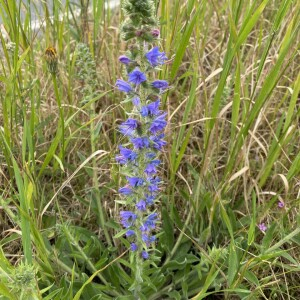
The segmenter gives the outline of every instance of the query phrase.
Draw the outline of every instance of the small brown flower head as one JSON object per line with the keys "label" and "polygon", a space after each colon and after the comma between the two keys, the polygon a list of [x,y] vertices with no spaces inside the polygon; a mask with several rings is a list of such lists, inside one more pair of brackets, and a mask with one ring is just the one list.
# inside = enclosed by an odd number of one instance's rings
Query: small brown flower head
{"label": "small brown flower head", "polygon": [[45,59],[47,63],[48,69],[51,74],[56,74],[57,72],[57,68],[58,58],[57,53],[55,48],[50,46],[50,47],[47,48],[45,52]]}

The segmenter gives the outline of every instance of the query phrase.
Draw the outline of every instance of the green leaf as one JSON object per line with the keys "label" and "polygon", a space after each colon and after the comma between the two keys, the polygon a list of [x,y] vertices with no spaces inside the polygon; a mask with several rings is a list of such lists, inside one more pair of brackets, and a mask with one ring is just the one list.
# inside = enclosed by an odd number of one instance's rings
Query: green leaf
{"label": "green leaf", "polygon": [[252,206],[251,223],[248,232],[248,242],[247,240],[248,245],[250,245],[254,242],[255,236],[256,218],[256,195],[254,191],[252,194]]}
{"label": "green leaf", "polygon": [[199,5],[197,9],[190,22],[188,22],[186,27],[181,37],[181,40],[175,56],[170,75],[170,79],[173,80],[175,77],[182,61],[185,51],[187,47],[194,27],[198,18],[198,16],[202,8],[202,5]]}
{"label": "green leaf", "polygon": [[121,237],[125,235],[125,234],[128,230],[129,229],[124,229],[122,230],[115,235],[114,236],[113,238],[116,239]]}
{"label": "green leaf", "polygon": [[266,233],[263,239],[261,244],[262,244],[263,251],[264,251],[270,247],[273,237],[273,236],[276,228],[277,230],[278,226],[276,223],[273,223],[268,229],[266,232]]}
{"label": "green leaf", "polygon": [[226,226],[228,230],[232,240],[234,240],[233,231],[230,220],[226,211],[222,203],[221,204],[220,209],[221,211],[222,219],[226,225]]}
{"label": "green leaf", "polygon": [[5,284],[1,283],[0,284],[0,295],[7,297],[10,300],[17,300],[17,299],[9,290],[6,286]]}
{"label": "green leaf", "polygon": [[181,299],[181,296],[179,292],[177,291],[173,291],[166,294],[167,295],[172,299],[179,300]]}
{"label": "green leaf", "polygon": [[229,251],[228,268],[228,286],[231,287],[236,275],[239,271],[238,265],[239,265],[235,244],[233,240],[231,240],[230,245]]}
{"label": "green leaf", "polygon": [[248,270],[246,270],[244,274],[244,277],[250,282],[256,286],[254,287],[258,287],[260,285],[259,282],[258,278],[255,275],[252,271]]}

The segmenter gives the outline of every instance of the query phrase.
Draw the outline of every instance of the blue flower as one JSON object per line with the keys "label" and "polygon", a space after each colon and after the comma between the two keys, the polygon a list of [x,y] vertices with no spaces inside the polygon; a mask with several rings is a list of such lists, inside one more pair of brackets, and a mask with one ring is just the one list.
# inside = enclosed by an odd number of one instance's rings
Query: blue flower
{"label": "blue flower", "polygon": [[130,118],[128,119],[120,125],[123,127],[128,127],[128,129],[132,129],[133,130],[137,128],[139,124],[139,123],[136,119],[132,119]]}
{"label": "blue flower", "polygon": [[156,66],[164,64],[164,61],[168,59],[167,58],[164,52],[160,52],[159,49],[159,47],[154,47],[145,55],[150,64],[155,67]]}
{"label": "blue flower", "polygon": [[149,236],[149,235],[144,233],[143,235],[142,233],[142,238],[143,242],[145,242],[147,247],[149,247],[152,242],[155,242],[156,238],[155,236]]}
{"label": "blue flower", "polygon": [[127,228],[131,226],[133,226],[134,223],[137,218],[137,215],[134,213],[130,211],[121,211],[120,214],[121,219],[121,223],[123,226],[123,227]]}
{"label": "blue flower", "polygon": [[142,258],[147,259],[149,258],[149,256],[148,252],[144,251],[142,253]]}
{"label": "blue flower", "polygon": [[132,136],[134,132],[135,128],[136,130],[139,125],[139,122],[137,120],[129,118],[119,126],[119,129],[122,134],[126,136]]}
{"label": "blue flower", "polygon": [[151,162],[147,165],[145,170],[144,171],[148,177],[149,176],[156,174],[157,170],[156,168],[157,166],[160,162],[159,160],[155,160]]}
{"label": "blue flower", "polygon": [[144,171],[148,177],[149,176],[156,174],[157,171],[156,166],[150,163],[151,164],[148,164]]}
{"label": "blue flower", "polygon": [[138,149],[148,148],[150,144],[148,138],[146,137],[138,137],[136,138],[132,138],[130,139],[135,148]]}
{"label": "blue flower", "polygon": [[159,188],[157,184],[152,184],[148,186],[148,188],[149,192],[154,193],[158,192],[159,190]]}
{"label": "blue flower", "polygon": [[145,158],[152,159],[156,157],[156,154],[152,152],[148,152],[148,154],[147,152],[145,156],[147,157]]}
{"label": "blue flower", "polygon": [[157,81],[153,81],[152,84],[153,87],[161,90],[166,90],[164,89],[168,88],[168,82],[164,80],[155,80]]}
{"label": "blue flower", "polygon": [[167,114],[165,113],[163,114],[162,114],[155,119],[153,121],[150,126],[149,131],[153,134],[164,129],[167,124],[165,118]]}
{"label": "blue flower", "polygon": [[131,137],[135,135],[134,134],[135,131],[131,129],[129,129],[126,127],[119,126],[119,129],[120,133],[124,135],[125,136]]}
{"label": "blue flower", "polygon": [[157,219],[157,213],[153,213],[149,215],[146,220],[140,228],[141,231],[144,232],[148,232],[154,229],[155,229],[155,227]]}
{"label": "blue flower", "polygon": [[154,149],[161,150],[163,146],[167,145],[166,144],[166,140],[165,142],[163,139],[165,135],[163,134],[161,134],[157,136],[150,136],[150,140],[153,142],[152,146]]}
{"label": "blue flower", "polygon": [[140,114],[141,112],[141,116],[146,117],[149,115],[148,108],[147,106],[143,106],[141,109]]}
{"label": "blue flower", "polygon": [[127,57],[128,56],[122,55],[119,57],[119,61],[124,64],[127,65],[131,62],[133,61]]}
{"label": "blue flower", "polygon": [[151,195],[147,195],[146,197],[146,201],[147,205],[152,205],[154,203],[155,197]]}
{"label": "blue flower", "polygon": [[133,193],[132,189],[127,186],[125,186],[119,189],[119,193],[125,195],[131,195]]}
{"label": "blue flower", "polygon": [[127,236],[125,237],[129,237],[135,235],[135,231],[133,230],[128,230],[125,235]]}
{"label": "blue flower", "polygon": [[115,86],[121,91],[128,93],[132,91],[132,88],[130,84],[125,81],[118,79],[116,82]]}
{"label": "blue flower", "polygon": [[149,215],[147,219],[148,222],[152,222],[157,220],[157,213],[153,213]]}
{"label": "blue flower", "polygon": [[127,163],[127,159],[122,156],[123,155],[117,155],[115,158],[118,163],[122,165],[122,164],[126,164]]}
{"label": "blue flower", "polygon": [[146,209],[146,202],[144,200],[140,200],[136,205],[137,209],[141,211],[145,211]]}
{"label": "blue flower", "polygon": [[153,184],[161,183],[161,179],[158,177],[154,177],[156,178],[151,178],[150,177],[149,182]]}
{"label": "blue flower", "polygon": [[143,117],[152,116],[158,115],[160,112],[159,108],[160,104],[160,100],[158,98],[158,100],[142,107],[140,112]]}
{"label": "blue flower", "polygon": [[159,100],[153,102],[149,104],[148,105],[148,110],[150,115],[158,115],[160,112],[159,108],[160,104],[160,99],[157,99]]}
{"label": "blue flower", "polygon": [[132,100],[132,102],[134,106],[140,106],[140,98],[136,96],[137,97],[133,97]]}
{"label": "blue flower", "polygon": [[143,178],[135,177],[126,177],[126,179],[127,179],[130,186],[133,187],[137,187],[143,185],[144,181],[144,179]]}
{"label": "blue flower", "polygon": [[137,85],[138,85],[147,80],[146,77],[146,75],[137,68],[135,70],[130,73],[129,73],[128,77],[129,75],[129,79],[128,81]]}
{"label": "blue flower", "polygon": [[131,243],[131,245],[130,246],[132,251],[136,251],[138,248],[138,247],[135,243]]}
{"label": "blue flower", "polygon": [[136,153],[133,151],[124,147],[120,146],[119,148],[120,150],[120,154],[129,160],[133,160],[137,158],[137,153]]}
{"label": "blue flower", "polygon": [[125,164],[129,161],[132,161],[136,159],[138,155],[137,154],[137,153],[131,150],[121,146],[119,146],[120,151],[120,155],[117,156],[116,159],[120,164]]}
{"label": "blue flower", "polygon": [[155,177],[157,178],[149,178],[148,181],[149,184],[148,187],[149,192],[154,193],[158,192],[159,190],[159,186],[158,186],[161,181],[159,177]]}

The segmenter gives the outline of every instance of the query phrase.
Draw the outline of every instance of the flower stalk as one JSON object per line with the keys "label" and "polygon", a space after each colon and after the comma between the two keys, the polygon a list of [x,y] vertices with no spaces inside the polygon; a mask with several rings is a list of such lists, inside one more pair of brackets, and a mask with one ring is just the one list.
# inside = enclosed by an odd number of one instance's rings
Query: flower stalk
{"label": "flower stalk", "polygon": [[53,47],[48,47],[45,52],[45,57],[47,64],[48,70],[51,74],[54,88],[55,96],[58,105],[59,111],[60,122],[58,132],[57,134],[60,135],[61,133],[61,155],[60,160],[61,158],[62,163],[64,163],[65,145],[64,137],[65,135],[64,130],[65,132],[64,115],[64,114],[62,106],[61,97],[59,91],[57,82],[58,68],[58,56],[55,48]]}
{"label": "flower stalk", "polygon": [[161,180],[158,176],[160,161],[158,157],[165,144],[163,132],[167,124],[166,113],[160,110],[161,96],[168,88],[168,82],[164,80],[157,80],[154,75],[167,59],[165,53],[160,51],[156,44],[159,36],[158,23],[154,14],[154,2],[149,0],[127,0],[122,7],[127,17],[121,28],[121,33],[124,40],[128,42],[128,50],[126,54],[119,57],[119,61],[125,66],[128,78],[116,80],[116,87],[127,95],[124,102],[132,102],[132,112],[127,112],[128,118],[119,126],[119,130],[125,138],[125,143],[119,146],[119,153],[116,157],[116,161],[121,165],[121,173],[126,181],[125,185],[118,190],[122,198],[120,203],[124,204],[124,208],[120,213],[120,221],[124,229],[124,233],[130,244],[131,251],[134,261],[135,282],[130,289],[134,292],[135,299],[140,299],[142,291],[144,260],[151,258],[156,239],[155,233],[158,221],[157,204],[160,194]]}

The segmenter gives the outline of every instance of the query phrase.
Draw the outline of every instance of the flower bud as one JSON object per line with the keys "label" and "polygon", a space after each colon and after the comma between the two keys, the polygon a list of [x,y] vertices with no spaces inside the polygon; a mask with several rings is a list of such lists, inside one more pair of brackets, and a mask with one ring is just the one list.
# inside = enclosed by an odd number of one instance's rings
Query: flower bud
{"label": "flower bud", "polygon": [[56,74],[57,72],[57,66],[58,60],[57,53],[55,48],[50,46],[50,47],[47,48],[45,52],[45,59],[47,63],[48,69],[51,74]]}
{"label": "flower bud", "polygon": [[152,36],[155,38],[159,37],[160,35],[160,30],[158,29],[153,29],[151,32]]}

